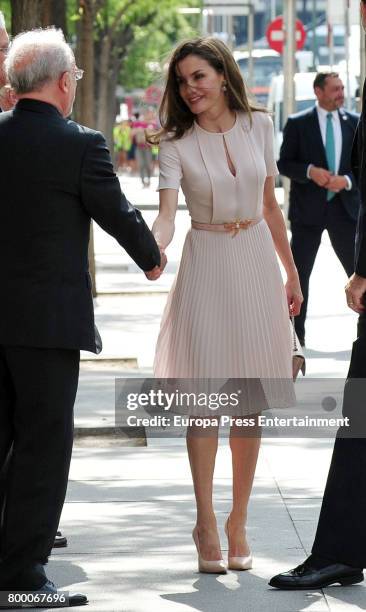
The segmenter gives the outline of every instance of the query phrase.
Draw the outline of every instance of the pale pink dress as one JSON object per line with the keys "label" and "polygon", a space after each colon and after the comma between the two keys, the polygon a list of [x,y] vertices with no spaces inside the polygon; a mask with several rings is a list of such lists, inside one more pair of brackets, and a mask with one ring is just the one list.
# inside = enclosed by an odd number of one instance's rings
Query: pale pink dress
{"label": "pale pink dress", "polygon": [[[154,363],[154,376],[161,378],[239,378],[292,379],[292,351],[287,300],[271,233],[264,219],[257,224],[239,232],[233,239],[232,234],[189,229],[185,241],[180,264],[163,314]],[[182,187],[191,219],[203,223],[225,223],[240,219],[261,217],[263,213],[263,190],[266,177],[278,175],[273,148],[273,124],[267,113],[253,112],[251,127],[246,113],[238,113],[233,128],[223,133],[208,132],[195,123],[192,129],[179,140],[161,142],[159,157],[160,170],[159,189]],[[224,141],[236,171],[236,177],[231,173],[225,152]],[[289,400],[281,403],[289,405],[293,404],[293,389],[291,384]]]}

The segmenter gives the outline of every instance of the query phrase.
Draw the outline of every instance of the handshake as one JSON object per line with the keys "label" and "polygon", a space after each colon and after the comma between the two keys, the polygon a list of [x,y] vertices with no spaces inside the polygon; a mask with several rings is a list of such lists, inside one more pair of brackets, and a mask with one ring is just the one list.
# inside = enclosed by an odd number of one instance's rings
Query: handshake
{"label": "handshake", "polygon": [[332,174],[329,170],[314,166],[312,166],[309,171],[309,176],[317,185],[335,193],[337,193],[344,189],[348,186],[348,181],[346,177],[341,175],[336,175]]}
{"label": "handshake", "polygon": [[148,280],[153,281],[158,279],[161,275],[167,263],[167,258],[165,253],[163,249],[159,246],[160,253],[161,259],[160,266],[155,266],[152,270],[148,271],[145,271],[145,276],[146,276]]}

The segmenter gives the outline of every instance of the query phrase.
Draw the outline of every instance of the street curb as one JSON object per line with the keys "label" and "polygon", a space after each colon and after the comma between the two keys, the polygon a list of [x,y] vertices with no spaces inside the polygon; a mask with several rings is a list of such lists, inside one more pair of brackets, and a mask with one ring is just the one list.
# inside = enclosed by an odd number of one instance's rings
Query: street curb
{"label": "street curb", "polygon": [[81,357],[80,362],[84,365],[90,365],[95,366],[95,364],[100,364],[104,366],[108,365],[111,366],[119,366],[125,369],[138,369],[138,361],[137,357],[127,357],[123,358],[117,357],[106,357],[98,358],[100,357],[90,358],[89,356],[85,358]]}
{"label": "street curb", "polygon": [[108,446],[112,445],[131,446],[147,446],[146,431],[144,427],[123,427],[114,426],[110,427],[74,427],[74,441],[76,446]]}
{"label": "street curb", "polygon": [[[134,207],[139,209],[140,210],[154,210],[158,211],[159,209],[159,205],[157,204],[139,204],[135,202],[133,204]],[[188,210],[186,205],[184,204],[178,204],[177,209],[178,210]]]}
{"label": "street curb", "polygon": [[122,291],[102,291],[97,293],[96,300],[98,297],[109,296],[127,297],[131,296],[136,297],[136,296],[149,297],[155,295],[169,295],[169,289],[157,289],[149,291],[144,290],[138,291],[134,290],[121,292]]}

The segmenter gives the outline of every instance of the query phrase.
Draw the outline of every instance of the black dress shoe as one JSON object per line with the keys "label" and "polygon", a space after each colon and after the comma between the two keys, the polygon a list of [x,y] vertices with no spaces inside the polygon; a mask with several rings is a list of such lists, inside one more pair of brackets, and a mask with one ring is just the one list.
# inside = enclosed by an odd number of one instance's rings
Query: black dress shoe
{"label": "black dress shoe", "polygon": [[[26,592],[28,596],[28,601],[21,603],[2,605],[0,605],[0,609],[4,609],[8,610],[13,609],[48,608],[60,608],[80,606],[87,604],[88,602],[86,595],[79,593],[69,593],[57,590],[57,589],[53,582],[47,580],[45,584],[40,589],[29,591],[28,589]],[[42,596],[46,596],[47,598],[43,605],[40,604],[40,598],[42,602]],[[22,592],[22,589],[17,589],[16,593]],[[52,598],[52,603],[50,606],[49,598]]]}
{"label": "black dress shoe", "polygon": [[279,589],[290,590],[313,589],[318,589],[327,587],[333,584],[338,583],[343,586],[355,584],[363,581],[364,577],[362,569],[353,567],[339,563],[330,564],[320,568],[315,568],[307,561],[294,569],[284,573],[276,575],[270,580],[269,585]]}
{"label": "black dress shoe", "polygon": [[66,537],[62,535],[61,531],[57,531],[54,542],[53,547],[54,548],[58,548],[67,547],[68,544],[67,539]]}

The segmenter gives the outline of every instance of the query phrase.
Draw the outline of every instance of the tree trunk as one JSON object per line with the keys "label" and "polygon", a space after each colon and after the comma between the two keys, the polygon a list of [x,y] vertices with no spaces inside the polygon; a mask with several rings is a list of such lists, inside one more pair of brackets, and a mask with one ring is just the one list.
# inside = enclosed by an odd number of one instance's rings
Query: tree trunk
{"label": "tree trunk", "polygon": [[11,0],[12,20],[11,27],[13,36],[23,31],[29,30],[41,26],[41,14],[42,0]]}
{"label": "tree trunk", "polygon": [[106,128],[105,135],[107,143],[111,153],[112,159],[113,157],[114,142],[113,137],[113,129],[115,125],[115,121],[116,117],[119,113],[118,101],[116,97],[116,90],[118,83],[122,60],[119,55],[113,54],[110,60],[108,88],[108,102],[106,120]]}
{"label": "tree trunk", "polygon": [[98,105],[97,126],[99,130],[103,132],[106,138],[108,146],[113,155],[113,129],[118,112],[116,96],[116,88],[121,67],[129,45],[133,39],[133,32],[132,27],[128,26],[118,32],[107,32],[100,42],[100,49],[99,54],[101,58],[100,65],[98,72]]}
{"label": "tree trunk", "polygon": [[67,29],[66,6],[66,0],[57,0],[57,3],[53,0],[43,0],[42,5],[42,26],[45,27],[53,25],[62,30],[66,39],[68,34]]}
{"label": "tree trunk", "polygon": [[[82,17],[77,26],[77,41],[76,58],[78,66],[84,70],[84,75],[82,80],[78,82],[77,93],[75,104],[75,115],[78,122],[91,128],[95,128],[95,107],[94,84],[94,41],[93,36],[94,14],[94,0],[79,0],[79,6],[82,10]],[[92,280],[92,286],[93,296],[96,297],[97,293],[95,261],[93,230],[93,226],[91,223],[88,254],[89,262],[89,269]]]}
{"label": "tree trunk", "polygon": [[78,122],[91,128],[95,128],[95,106],[94,83],[94,39],[93,35],[94,17],[94,4],[93,0],[86,1],[84,0],[80,2],[83,10],[82,17],[79,23],[77,57],[77,61],[80,68],[84,69],[84,74],[83,78],[78,85],[78,101],[77,110],[78,108],[77,118]]}
{"label": "tree trunk", "polygon": [[98,88],[97,111],[97,129],[106,134],[108,130],[108,110],[109,106],[108,101],[108,97],[110,70],[110,66],[111,44],[110,37],[106,33],[101,42],[101,51],[98,66]]}

